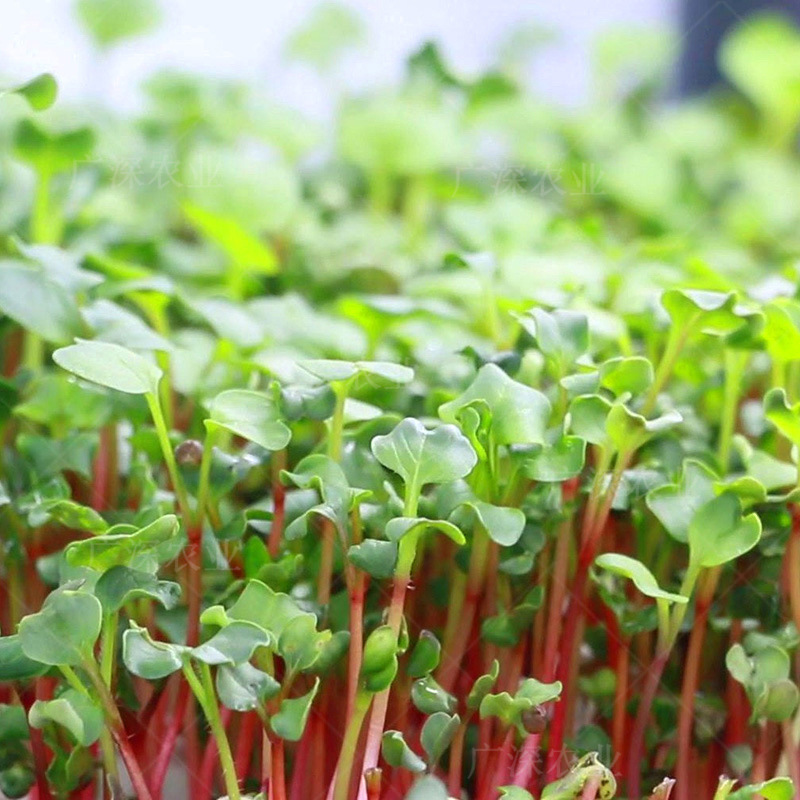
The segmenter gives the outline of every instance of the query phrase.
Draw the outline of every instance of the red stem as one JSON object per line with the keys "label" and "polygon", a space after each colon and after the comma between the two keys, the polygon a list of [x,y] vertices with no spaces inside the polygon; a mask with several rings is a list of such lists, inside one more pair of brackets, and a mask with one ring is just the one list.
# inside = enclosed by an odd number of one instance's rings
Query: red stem
{"label": "red stem", "polygon": [[540,734],[529,734],[525,741],[518,761],[517,768],[513,777],[512,785],[524,788],[528,788],[533,778],[537,759],[539,754]]}
{"label": "red stem", "polygon": [[652,706],[664,670],[670,653],[660,653],[652,661],[646,674],[644,686],[640,696],[638,709],[630,741],[628,769],[628,796],[632,798],[640,798],[640,779],[641,765],[644,749],[644,741],[646,728],[649,722]]}
{"label": "red stem", "polygon": [[165,734],[161,741],[157,758],[153,769],[151,781],[152,791],[155,798],[161,797],[166,776],[182,725],[184,721],[190,694],[190,688],[184,680],[179,683],[178,694],[173,713],[170,718],[169,725]]}
{"label": "red stem", "polygon": [[695,695],[698,687],[700,665],[710,606],[719,576],[719,570],[715,569],[703,576],[697,595],[694,623],[690,635],[686,660],[684,667],[678,725],[678,745],[676,771],[677,800],[690,800],[690,775],[692,735],[692,725],[694,717]]}
{"label": "red stem", "polygon": [[248,777],[256,741],[256,735],[261,728],[260,720],[255,712],[248,712],[242,715],[237,743],[235,758],[236,775],[244,781]]}
{"label": "red stem", "polygon": [[[28,725],[29,731],[29,737],[34,764],[36,784],[39,800],[52,800],[46,774],[48,766],[48,759],[43,737],[42,730]],[[25,711],[27,720],[30,709],[36,699],[35,690],[31,687],[18,689],[19,699]]]}
{"label": "red stem", "polygon": [[286,489],[280,478],[280,471],[286,467],[286,451],[282,450],[273,454],[272,480],[273,514],[268,543],[268,549],[273,560],[279,556],[283,534],[285,515],[285,509]]}
{"label": "red stem", "polygon": [[271,763],[268,800],[286,800],[285,771],[284,740],[278,737],[271,739]]}

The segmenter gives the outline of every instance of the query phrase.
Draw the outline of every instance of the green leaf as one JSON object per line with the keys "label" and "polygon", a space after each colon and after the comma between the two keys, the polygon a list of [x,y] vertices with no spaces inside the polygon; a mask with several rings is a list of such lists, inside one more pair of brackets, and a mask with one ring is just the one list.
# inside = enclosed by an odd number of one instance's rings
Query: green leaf
{"label": "green leaf", "polygon": [[23,650],[19,634],[14,634],[0,637],[0,683],[27,680],[38,677],[46,672],[48,668],[45,664],[28,658]]}
{"label": "green leaf", "polygon": [[579,436],[562,436],[552,445],[545,445],[524,462],[523,467],[525,475],[533,480],[541,482],[562,482],[580,474],[583,469],[585,462],[586,441]]}
{"label": "green leaf", "polygon": [[385,533],[391,542],[398,542],[405,537],[410,536],[418,537],[427,530],[439,531],[444,534],[458,545],[464,545],[466,541],[464,535],[456,525],[444,520],[433,520],[425,518],[397,517],[392,519],[386,524]]}
{"label": "green leaf", "polygon": [[398,555],[397,543],[372,539],[366,539],[361,544],[352,546],[348,550],[347,555],[349,560],[357,567],[377,579],[385,579],[391,577],[394,573]]}
{"label": "green leaf", "polygon": [[439,416],[446,422],[458,422],[466,408],[475,407],[482,416],[484,408],[490,417],[489,423],[495,444],[543,444],[546,430],[552,407],[544,394],[512,379],[499,367],[491,363],[483,366],[470,386],[457,398],[439,407]]}
{"label": "green leaf", "polygon": [[726,492],[702,506],[694,516],[688,530],[688,540],[690,551],[690,564],[697,568],[709,568],[729,562],[749,551],[758,543],[761,535],[761,522],[755,512],[743,517],[740,500],[735,495]]}
{"label": "green leaf", "polygon": [[153,640],[148,631],[132,622],[130,628],[123,633],[122,644],[122,653],[125,666],[132,673],[148,680],[156,680],[167,676],[182,668],[184,661],[188,656],[190,648],[180,645],[172,644]]}
{"label": "green leaf", "polygon": [[137,37],[150,32],[159,25],[161,13],[156,0],[77,0],[76,11],[81,22],[93,39],[98,48],[107,49],[126,39]]}
{"label": "green leaf", "polygon": [[318,632],[316,628],[317,618],[312,614],[303,614],[295,617],[288,622],[281,633],[278,643],[278,651],[284,659],[288,670],[292,672],[307,670],[313,667],[332,635],[330,629]]}
{"label": "green leaf", "polygon": [[37,111],[45,110],[53,105],[57,97],[58,87],[56,80],[51,73],[43,73],[22,84],[8,89],[0,89],[0,98],[7,94],[15,94],[25,98],[31,108]]}
{"label": "green leaf", "polygon": [[104,534],[108,529],[108,523],[92,508],[67,499],[61,499],[50,502],[42,503],[42,510],[48,514],[50,518],[66,527],[94,534]]}
{"label": "green leaf", "polygon": [[425,761],[412,751],[405,741],[401,732],[394,730],[384,732],[382,739],[382,755],[387,764],[395,768],[402,768],[419,773],[425,771],[426,767]]}
{"label": "green leaf", "polygon": [[280,689],[280,684],[271,676],[247,663],[243,663],[235,666],[221,665],[218,669],[216,675],[216,688],[221,702],[230,709],[241,712],[253,710],[264,705],[265,701],[277,695]]}
{"label": "green leaf", "polygon": [[353,361],[325,359],[299,361],[299,366],[317,378],[326,382],[335,382],[348,381],[359,375],[363,375],[369,380],[376,380],[390,384],[406,384],[413,380],[414,370],[408,367],[390,362],[374,361]]}
{"label": "green leaf", "polygon": [[316,678],[312,689],[301,697],[283,700],[278,711],[270,720],[270,724],[275,734],[287,741],[299,741],[303,734],[313,701],[319,689],[320,679]]}
{"label": "green leaf", "polygon": [[[481,501],[476,500],[463,503],[460,508],[470,509],[475,515],[481,527],[492,540],[503,547],[510,547],[518,542],[522,534],[525,524],[525,515],[520,509],[497,506]],[[456,539],[457,543],[464,544],[462,533],[460,542]],[[389,528],[387,524],[387,535],[389,535]]]}
{"label": "green leaf", "polygon": [[795,788],[790,778],[784,777],[776,777],[766,781],[745,786],[728,795],[728,800],[753,800],[760,797],[764,800],[792,800],[795,793]]}
{"label": "green leaf", "polygon": [[364,25],[360,17],[348,6],[334,2],[325,2],[314,7],[309,18],[289,39],[286,45],[286,52],[290,57],[307,62],[315,67],[321,72],[331,70],[343,52],[363,42],[365,35]]}
{"label": "green leaf", "polygon": [[22,619],[19,625],[19,641],[24,654],[30,659],[49,665],[80,665],[84,660],[93,658],[92,651],[100,632],[102,619],[102,608],[98,599],[87,592],[64,589],[52,593],[47,597],[40,611]]}
{"label": "green leaf", "polygon": [[776,14],[764,14],[750,19],[739,26],[723,41],[719,54],[719,63],[725,75],[758,107],[765,119],[767,129],[774,138],[788,142],[800,118],[800,93],[796,77],[800,68],[800,37],[790,21]]}
{"label": "green leaf", "polygon": [[421,630],[417,642],[410,655],[406,668],[406,672],[410,678],[418,678],[432,673],[438,666],[442,649],[441,644],[435,635],[427,630]]}
{"label": "green leaf", "polygon": [[85,747],[91,745],[99,738],[104,726],[103,712],[88,696],[70,687],[56,698],[48,701],[38,700],[33,703],[29,713],[29,721],[32,727],[41,729],[50,721],[67,729],[77,743]]}
{"label": "green leaf", "polygon": [[477,462],[477,457],[467,438],[453,425],[442,425],[428,431],[417,419],[405,418],[388,434],[374,437],[371,443],[372,452],[382,465],[400,475],[409,490],[412,486],[417,493],[425,484],[449,482],[467,476]]}
{"label": "green leaf", "polygon": [[417,780],[405,797],[405,800],[448,800],[448,794],[445,785],[437,778],[431,775],[426,775]]}
{"label": "green leaf", "polygon": [[639,591],[646,596],[657,600],[661,600],[671,603],[685,604],[689,601],[681,595],[665,591],[659,587],[656,579],[647,567],[637,560],[625,555],[613,553],[608,553],[597,556],[595,563],[597,567],[631,580]]}
{"label": "green leaf", "polygon": [[132,569],[124,565],[119,565],[106,570],[94,586],[94,594],[100,600],[105,614],[114,613],[131,600],[142,597],[154,600],[168,610],[178,606],[181,596],[181,585],[172,581],[159,580],[152,573],[140,570]]}
{"label": "green leaf", "polygon": [[218,631],[212,638],[192,649],[191,657],[210,665],[237,665],[249,661],[258,647],[268,647],[274,644],[271,635],[256,624],[243,621],[235,621]]}
{"label": "green leaf", "polygon": [[23,118],[18,124],[14,132],[14,152],[19,159],[28,163],[42,175],[47,176],[72,170],[81,162],[88,160],[95,143],[95,137],[91,128],[83,127],[59,133],[51,133],[30,118]]}
{"label": "green leaf", "polygon": [[632,452],[643,446],[649,439],[682,422],[682,416],[676,411],[672,410],[657,418],[650,420],[630,410],[621,403],[615,403],[609,411],[606,421],[606,430],[608,438],[618,452]]}
{"label": "green leaf", "polygon": [[157,394],[159,383],[163,373],[156,365],[146,358],[119,345],[100,341],[81,341],[76,344],[56,350],[53,355],[53,359],[58,365],[81,378],[115,390],[130,394]]}
{"label": "green leaf", "polygon": [[607,442],[606,422],[612,407],[611,403],[602,396],[595,394],[577,396],[571,403],[569,410],[569,429],[579,437],[587,442],[597,445],[603,445]]}
{"label": "green leaf", "polygon": [[681,476],[676,484],[666,484],[649,491],[645,498],[647,505],[674,539],[683,543],[688,542],[688,532],[693,517],[700,508],[716,496],[714,488],[716,477],[712,471],[702,463],[693,459],[688,459],[684,462]]}
{"label": "green leaf", "polygon": [[781,388],[773,388],[764,396],[764,408],[766,418],[787,438],[796,446],[800,446],[800,403],[790,406],[788,402],[785,390]]}
{"label": "green leaf", "polygon": [[800,352],[800,331],[789,310],[796,310],[796,306],[783,305],[773,302],[767,304],[762,308],[765,315],[765,324],[762,334],[768,353],[775,362],[786,363],[797,359]]}
{"label": "green leaf", "polygon": [[290,541],[301,537],[307,533],[311,516],[318,515],[330,520],[334,523],[342,536],[346,536],[350,512],[372,493],[368,491],[349,486],[345,473],[337,462],[327,456],[320,454],[313,454],[302,459],[293,472],[281,471],[281,478],[284,483],[291,483],[300,488],[317,490],[323,502],[310,508],[290,524],[285,531],[286,538]]}
{"label": "green leaf", "polygon": [[500,797],[506,800],[534,800],[533,796],[527,790],[514,786],[506,786],[502,787],[499,787]]}
{"label": "green leaf", "polygon": [[216,244],[226,255],[236,270],[254,272],[264,275],[275,275],[279,270],[279,264],[276,254],[260,238],[249,231],[233,217],[205,209],[188,202],[181,207],[188,220],[204,236]]}
{"label": "green leaf", "polygon": [[518,315],[517,318],[529,334],[535,339],[540,350],[554,367],[554,372],[557,377],[562,377],[577,358],[589,350],[589,328],[587,316],[581,312],[559,309],[549,312],[539,308],[533,308],[524,315]]}
{"label": "green leaf", "polygon": [[642,357],[634,356],[632,357],[618,357],[607,360],[600,367],[600,385],[618,397],[628,392],[634,396],[642,393],[652,384],[654,377],[653,367],[649,360]]}
{"label": "green leaf", "polygon": [[562,689],[562,684],[557,681],[551,684],[544,684],[532,678],[527,678],[521,685],[513,697],[507,692],[496,694],[486,694],[480,704],[479,711],[481,718],[492,716],[498,718],[505,727],[516,725],[521,735],[525,736],[527,732],[524,727],[523,720],[524,713],[538,706],[556,699],[560,696]]}
{"label": "green leaf", "polygon": [[742,326],[744,318],[736,313],[736,297],[733,292],[727,293],[699,290],[670,289],[663,293],[661,303],[671,318],[673,326],[687,333],[694,329],[707,333],[724,336]]}
{"label": "green leaf", "polygon": [[452,713],[456,708],[457,703],[456,698],[441,687],[429,673],[412,684],[411,694],[412,702],[418,710],[427,715],[442,712]]}
{"label": "green leaf", "polygon": [[28,330],[50,343],[63,344],[84,332],[84,326],[76,302],[61,285],[51,280],[39,269],[34,269],[19,261],[1,260],[0,265],[0,311]]}
{"label": "green leaf", "polygon": [[459,728],[461,720],[457,714],[452,715],[442,712],[436,712],[429,717],[423,726],[420,736],[420,741],[428,757],[428,763],[432,766],[437,764],[451,744]]}
{"label": "green leaf", "polygon": [[233,389],[222,392],[214,400],[211,406],[209,420],[205,421],[208,427],[221,427],[270,451],[275,451],[284,449],[291,438],[291,431],[281,419],[270,395],[254,391]]}
{"label": "green leaf", "polygon": [[307,615],[289,595],[276,592],[259,580],[250,579],[247,583],[240,596],[227,611],[221,606],[213,606],[205,610],[201,616],[201,623],[212,624],[222,627],[237,620],[241,620],[253,623],[271,634],[277,642],[289,623],[297,617]]}
{"label": "green leaf", "polygon": [[179,522],[175,515],[169,514],[159,518],[147,526],[129,534],[121,534],[109,533],[69,544],[63,554],[68,565],[88,567],[102,572],[116,566],[128,566],[137,562],[158,564],[158,547],[175,539],[179,531]]}
{"label": "green leaf", "polygon": [[500,666],[498,661],[494,658],[490,672],[483,675],[476,679],[467,697],[466,703],[468,708],[473,711],[479,708],[483,700],[489,693],[494,686],[499,676],[499,672]]}

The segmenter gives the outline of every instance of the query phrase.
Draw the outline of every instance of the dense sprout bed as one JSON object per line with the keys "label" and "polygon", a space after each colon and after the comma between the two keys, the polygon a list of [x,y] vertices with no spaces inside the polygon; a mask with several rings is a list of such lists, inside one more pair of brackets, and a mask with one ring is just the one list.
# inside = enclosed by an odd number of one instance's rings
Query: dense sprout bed
{"label": "dense sprout bed", "polygon": [[[702,101],[663,102],[669,49],[660,38],[614,36],[599,49],[595,101],[583,111],[563,111],[535,99],[519,77],[536,38],[516,35],[485,74],[462,77],[428,44],[412,56],[401,87],[342,100],[330,129],[269,103],[251,86],[175,73],[156,74],[144,87],[145,110],[136,118],[56,103],[56,81],[45,74],[0,95],[0,432],[0,791],[10,797],[235,797],[262,792],[270,800],[493,800],[793,798],[800,761],[797,673],[800,618],[800,512],[797,501],[800,400],[800,164],[797,159],[799,33],[770,17],[739,28],[719,55],[732,87]],[[290,42],[290,56],[315,63],[324,82],[360,26],[342,10],[328,6]],[[123,4],[101,25],[89,0],[78,4],[100,51],[152,24],[150,3]]]}

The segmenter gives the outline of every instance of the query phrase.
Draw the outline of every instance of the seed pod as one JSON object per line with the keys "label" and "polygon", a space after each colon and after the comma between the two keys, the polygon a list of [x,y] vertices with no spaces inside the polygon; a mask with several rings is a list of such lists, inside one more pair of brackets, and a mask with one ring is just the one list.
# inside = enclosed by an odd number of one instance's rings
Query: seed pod
{"label": "seed pod", "polygon": [[547,719],[545,708],[541,704],[534,707],[523,712],[521,716],[522,725],[528,733],[535,734],[540,734],[546,729]]}
{"label": "seed pod", "polygon": [[387,625],[383,625],[374,630],[367,639],[364,648],[361,671],[363,676],[384,670],[391,662],[396,660],[397,646],[397,639],[392,629]]}
{"label": "seed pod", "polygon": [[175,456],[178,464],[188,466],[199,466],[202,460],[203,452],[203,445],[197,440],[191,438],[180,443],[175,449]]}

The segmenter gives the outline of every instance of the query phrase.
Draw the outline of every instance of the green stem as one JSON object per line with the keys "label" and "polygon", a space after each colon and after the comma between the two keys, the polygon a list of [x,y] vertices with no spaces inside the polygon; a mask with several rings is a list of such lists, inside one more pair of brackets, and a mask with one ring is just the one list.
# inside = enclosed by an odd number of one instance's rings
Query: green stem
{"label": "green stem", "polygon": [[646,397],[642,410],[643,416],[648,416],[653,410],[659,394],[669,378],[679,355],[690,333],[695,321],[691,318],[685,326],[679,327],[674,325],[670,327],[666,345],[655,374],[654,380]]}
{"label": "green stem", "polygon": [[213,456],[213,452],[216,430],[208,429],[206,433],[198,478],[197,503],[195,510],[195,514],[194,525],[202,530],[202,527],[209,498],[210,486],[210,475]]}
{"label": "green stem", "polygon": [[372,702],[372,695],[362,690],[357,695],[352,715],[347,726],[342,743],[338,764],[336,769],[333,800],[348,800],[348,794],[358,742],[364,720]]}
{"label": "green stem", "polygon": [[118,709],[109,689],[104,681],[99,668],[91,656],[87,656],[82,662],[82,666],[91,682],[105,715],[107,726],[121,754],[138,800],[152,800],[152,795],[140,765],[131,747]]}
{"label": "green stem", "polygon": [[201,700],[212,734],[216,741],[219,758],[229,800],[240,800],[241,797],[236,774],[235,764],[228,739],[221,718],[211,675],[210,666],[201,662],[200,667],[203,694],[205,698],[205,705]]}
{"label": "green stem", "polygon": [[51,176],[49,172],[41,171],[37,177],[33,206],[30,222],[30,230],[31,240],[36,243],[52,243],[52,230],[50,210],[50,190]]}
{"label": "green stem", "polygon": [[104,614],[101,636],[101,674],[106,685],[111,689],[114,669],[116,646],[116,636],[118,624],[118,613]]}
{"label": "green stem", "polygon": [[190,506],[187,492],[179,472],[172,445],[169,438],[169,433],[159,400],[155,394],[148,392],[145,396],[153,419],[158,439],[167,468],[170,479],[177,497],[180,510],[186,524],[191,520]]}
{"label": "green stem", "polygon": [[348,393],[349,381],[339,383],[333,383],[332,386],[336,399],[334,410],[331,420],[327,446],[327,453],[330,458],[338,463],[341,459],[343,442],[344,420],[345,405]]}
{"label": "green stem", "polygon": [[730,455],[731,444],[735,428],[742,377],[747,363],[747,353],[726,349],[724,353],[725,373],[725,381],[723,395],[723,402],[718,449],[718,458],[723,474],[727,471]]}

